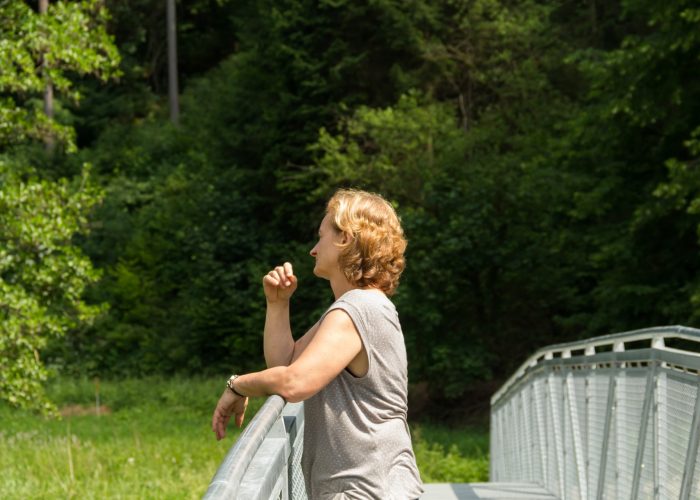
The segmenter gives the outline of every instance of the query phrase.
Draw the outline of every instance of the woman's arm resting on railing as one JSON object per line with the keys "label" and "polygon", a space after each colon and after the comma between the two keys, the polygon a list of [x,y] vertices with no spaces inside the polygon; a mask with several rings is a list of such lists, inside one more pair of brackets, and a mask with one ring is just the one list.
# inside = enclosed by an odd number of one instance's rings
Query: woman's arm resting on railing
{"label": "woman's arm resting on railing", "polygon": [[[233,382],[236,392],[248,396],[268,396],[274,394],[279,395],[289,402],[303,401],[314,395],[341,373],[364,350],[361,338],[352,321],[345,311],[334,310],[327,314],[301,355],[290,366],[278,366],[261,371],[239,376]],[[236,414],[236,424],[242,424],[244,408],[239,397],[227,388],[219,401],[213,416],[212,427],[220,440],[223,435],[231,415]]]}
{"label": "woman's arm resting on railing", "polygon": [[234,383],[236,391],[247,396],[268,396],[274,394],[279,395],[289,402],[298,402],[309,398],[328,384],[359,355],[363,348],[361,338],[348,314],[341,310],[333,310],[325,316],[316,333],[302,354],[290,366],[280,366],[257,372],[239,376]]}

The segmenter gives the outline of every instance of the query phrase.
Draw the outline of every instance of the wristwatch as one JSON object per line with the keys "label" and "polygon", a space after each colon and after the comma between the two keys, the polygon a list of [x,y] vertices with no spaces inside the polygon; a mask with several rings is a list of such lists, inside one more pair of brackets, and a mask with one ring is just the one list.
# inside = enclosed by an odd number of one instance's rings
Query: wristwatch
{"label": "wristwatch", "polygon": [[235,380],[240,376],[236,374],[233,374],[228,380],[226,385],[228,389],[229,389],[235,394],[244,398],[247,397],[240,393],[235,389],[233,384]]}

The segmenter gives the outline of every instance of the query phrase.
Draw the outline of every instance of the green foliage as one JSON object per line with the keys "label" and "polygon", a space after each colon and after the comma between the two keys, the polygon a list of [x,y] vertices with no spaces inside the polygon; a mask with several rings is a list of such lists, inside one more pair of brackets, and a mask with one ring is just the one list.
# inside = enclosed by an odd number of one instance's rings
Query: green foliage
{"label": "green foliage", "polygon": [[0,162],[0,285],[0,393],[6,401],[24,408],[40,408],[48,412],[52,408],[44,396],[43,383],[47,377],[47,372],[40,359],[39,352],[50,338],[60,337],[70,330],[88,323],[98,315],[100,307],[87,304],[82,297],[85,286],[95,281],[98,276],[90,261],[72,242],[74,234],[87,231],[87,214],[100,199],[100,191],[89,183],[87,167],[72,186],[66,179],[53,183],[30,176],[23,178],[15,174],[8,164]]}
{"label": "green foliage", "polygon": [[356,109],[352,118],[345,118],[340,125],[340,134],[333,136],[324,127],[320,131],[318,139],[309,149],[318,156],[314,168],[296,177],[308,182],[305,177],[316,176],[313,183],[318,187],[309,194],[314,198],[321,199],[326,198],[333,187],[348,184],[370,186],[379,192],[390,193],[401,202],[405,201],[415,205],[422,205],[427,190],[440,168],[435,165],[436,159],[460,140],[463,134],[455,125],[451,106],[432,102],[422,103],[418,93],[412,92],[401,97],[395,106],[379,109],[361,106]]}
{"label": "green foliage", "polygon": [[460,454],[455,445],[451,446],[446,450],[444,445],[436,443],[427,443],[421,440],[417,440],[414,445],[414,450],[420,471],[422,480],[427,483],[451,483],[474,482],[488,482],[488,474],[489,462],[487,456],[468,458]]}
{"label": "green foliage", "polygon": [[422,480],[427,483],[438,482],[458,483],[469,482],[488,482],[489,459],[488,432],[478,428],[466,428],[454,429],[428,424],[419,424],[412,428],[412,435],[414,451]]}
{"label": "green foliage", "polygon": [[[205,77],[193,82],[182,98],[183,120],[179,130],[163,127],[155,116],[135,124],[116,124],[106,129],[90,149],[81,153],[105,179],[107,193],[104,205],[96,212],[97,227],[83,247],[106,273],[94,292],[96,299],[112,303],[111,314],[89,331],[76,331],[52,351],[81,373],[139,373],[209,371],[232,364],[242,369],[260,368],[262,361],[260,336],[264,315],[260,281],[268,266],[287,260],[293,261],[304,284],[293,309],[296,331],[301,335],[330,297],[325,283],[311,284],[312,264],[308,251],[323,209],[304,202],[307,184],[288,184],[289,174],[308,160],[307,145],[315,139],[319,126],[332,124],[339,96],[356,101],[393,99],[398,77],[380,63],[409,53],[417,35],[413,26],[396,18],[413,15],[409,8],[390,2],[337,6],[289,2],[283,6],[268,6],[253,2],[238,5],[241,51]],[[395,30],[395,40],[360,20],[375,16]],[[372,76],[372,82],[344,78],[355,70]],[[326,46],[326,37],[332,35],[349,50]],[[392,84],[373,85],[381,78]],[[373,40],[363,39],[358,27]]]}
{"label": "green foliage", "polygon": [[700,57],[697,20],[689,3],[681,0],[672,2],[622,1],[620,18],[627,24],[618,44],[608,49],[591,48],[573,53],[569,59],[576,63],[582,77],[589,85],[585,108],[569,121],[570,132],[566,138],[569,151],[562,164],[574,178],[572,220],[579,244],[586,249],[587,262],[581,269],[587,276],[591,300],[582,306],[572,323],[586,335],[665,323],[694,324],[697,319],[691,299],[698,270],[696,231],[697,216],[682,209],[683,201],[673,195],[680,163],[692,165],[698,155],[688,147],[692,142],[692,132],[697,129],[700,92],[696,69],[686,63]]}
{"label": "green foliage", "polygon": [[92,75],[104,80],[118,75],[119,54],[105,28],[109,17],[106,9],[99,0],[85,0],[78,2],[59,1],[51,4],[46,15],[40,15],[22,0],[11,0],[0,3],[0,67],[4,68],[0,76],[0,91],[4,94],[0,102],[0,146],[20,142],[28,138],[41,139],[52,137],[66,144],[69,150],[74,148],[74,133],[70,127],[47,118],[41,109],[37,96],[43,93],[47,85],[52,85],[57,92],[69,100],[78,101],[81,95],[75,88],[69,74]]}
{"label": "green foliage", "polygon": [[[260,335],[264,311],[259,279],[268,267],[290,259],[302,283],[292,305],[295,333],[301,334],[331,300],[325,283],[312,281],[310,249],[326,197],[340,185],[380,191],[397,206],[409,238],[408,265],[396,298],[409,351],[411,381],[430,381],[430,395],[457,401],[477,379],[506,377],[534,349],[548,343],[663,323],[696,324],[700,316],[698,140],[700,95],[698,10],[687,0],[625,0],[601,3],[482,0],[311,2],[305,0],[190,2],[178,9],[183,82],[181,127],[165,125],[163,6],[154,0],[106,2],[113,14],[110,26],[123,55],[123,79],[106,86],[77,79],[69,56],[55,67],[72,85],[62,91],[84,93],[83,105],[59,105],[60,123],[76,125],[80,150],[74,157],[41,160],[35,151],[12,149],[15,163],[42,165],[46,176],[69,175],[91,162],[106,196],[92,214],[90,236],[76,240],[103,276],[88,292],[90,302],[111,304],[109,314],[51,344],[49,355],[59,369],[88,375],[193,372],[259,368],[262,363]],[[3,134],[26,134],[18,119],[44,131],[37,95],[45,85],[35,65],[42,50],[20,47],[14,24],[0,22],[10,41],[0,47],[2,61],[16,61],[6,81]],[[42,21],[19,2],[13,2],[16,24]],[[99,35],[93,39],[97,55],[108,42]]]}

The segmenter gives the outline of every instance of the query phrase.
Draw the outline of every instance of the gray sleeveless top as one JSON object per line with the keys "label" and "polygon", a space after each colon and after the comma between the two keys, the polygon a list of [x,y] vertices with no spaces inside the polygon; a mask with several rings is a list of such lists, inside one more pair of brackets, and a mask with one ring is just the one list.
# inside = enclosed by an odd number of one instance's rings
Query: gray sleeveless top
{"label": "gray sleeveless top", "polygon": [[359,333],[368,355],[369,367],[366,376],[356,378],[346,369],[323,389],[304,402],[305,424],[302,466],[309,500],[373,499],[390,500],[416,499],[422,495],[423,490],[414,455],[406,418],[407,406],[407,360],[405,346],[397,312],[392,302],[385,295],[372,291],[355,289],[346,293],[330,306],[320,321],[333,309],[342,309],[349,315]]}

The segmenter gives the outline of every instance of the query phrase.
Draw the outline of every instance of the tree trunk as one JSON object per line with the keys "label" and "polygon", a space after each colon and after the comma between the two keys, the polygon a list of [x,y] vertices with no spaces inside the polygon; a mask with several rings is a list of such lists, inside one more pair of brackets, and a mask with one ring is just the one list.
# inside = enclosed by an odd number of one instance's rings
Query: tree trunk
{"label": "tree trunk", "polygon": [[[47,117],[52,121],[54,116],[53,87],[47,75],[47,70],[43,56],[42,55],[41,67],[45,82],[44,99],[44,111]],[[46,149],[48,152],[52,152],[54,148],[54,139],[50,133],[44,139]],[[47,15],[49,0],[39,0],[39,15]]]}
{"label": "tree trunk", "polygon": [[589,6],[589,14],[591,27],[591,31],[593,42],[597,48],[599,43],[598,34],[598,24],[597,20],[598,14],[597,9],[596,0],[589,0],[590,5]]}
{"label": "tree trunk", "polygon": [[167,0],[167,29],[168,51],[168,84],[169,100],[170,120],[177,125],[179,121],[179,109],[177,61],[176,15],[175,0]]}

